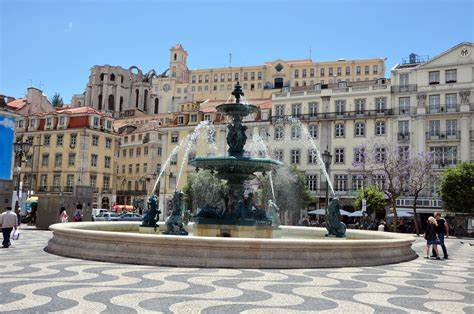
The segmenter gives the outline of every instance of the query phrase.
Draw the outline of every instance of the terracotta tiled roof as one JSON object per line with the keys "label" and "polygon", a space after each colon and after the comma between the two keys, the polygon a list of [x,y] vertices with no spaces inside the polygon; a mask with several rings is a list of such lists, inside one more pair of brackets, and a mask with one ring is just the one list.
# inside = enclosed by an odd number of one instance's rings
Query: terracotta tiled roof
{"label": "terracotta tiled roof", "polygon": [[18,110],[22,108],[26,105],[27,101],[27,99],[25,98],[20,98],[7,103],[7,106],[15,110]]}
{"label": "terracotta tiled roof", "polygon": [[83,114],[94,114],[102,116],[106,116],[108,115],[95,109],[91,107],[76,107],[72,108],[68,107],[67,108],[61,107],[62,108],[58,108],[54,111],[48,112],[42,112],[36,113],[33,115],[40,116],[44,116],[62,114],[68,114],[72,115]]}

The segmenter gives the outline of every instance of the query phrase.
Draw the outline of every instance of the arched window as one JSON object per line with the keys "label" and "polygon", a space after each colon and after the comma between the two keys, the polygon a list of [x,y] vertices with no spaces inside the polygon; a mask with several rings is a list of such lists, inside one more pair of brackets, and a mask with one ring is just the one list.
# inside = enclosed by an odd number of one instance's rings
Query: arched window
{"label": "arched window", "polygon": [[174,57],[174,61],[178,60],[177,59],[177,54],[175,52]]}
{"label": "arched window", "polygon": [[123,106],[123,96],[120,96],[119,109],[120,112],[122,112]]}
{"label": "arched window", "polygon": [[120,75],[121,82],[122,84],[124,80],[124,76],[122,75]]}
{"label": "arched window", "polygon": [[98,110],[102,110],[102,94],[99,94],[98,99]]}
{"label": "arched window", "polygon": [[110,81],[115,81],[115,75],[112,73],[110,76]]}
{"label": "arched window", "polygon": [[155,114],[158,114],[159,104],[159,99],[157,98],[155,98],[154,111]]}
{"label": "arched window", "polygon": [[100,76],[100,80],[103,81],[104,81],[105,74],[104,76],[103,72]]}
{"label": "arched window", "polygon": [[143,111],[146,112],[147,112],[147,104],[148,90],[145,90],[144,95],[144,100]]}
{"label": "arched window", "polygon": [[114,97],[111,93],[111,95],[109,95],[108,100],[108,110],[114,111],[115,109]]}
{"label": "arched window", "polygon": [[138,108],[139,98],[139,91],[137,88],[135,92],[136,96],[136,108]]}

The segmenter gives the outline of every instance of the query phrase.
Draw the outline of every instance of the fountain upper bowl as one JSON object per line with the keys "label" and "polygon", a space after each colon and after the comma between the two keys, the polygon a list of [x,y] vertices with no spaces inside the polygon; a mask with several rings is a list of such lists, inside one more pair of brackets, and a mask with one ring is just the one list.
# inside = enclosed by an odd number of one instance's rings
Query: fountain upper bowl
{"label": "fountain upper bowl", "polygon": [[216,109],[217,111],[223,113],[227,115],[236,116],[246,116],[250,114],[251,113],[256,112],[260,109],[257,106],[248,104],[236,103],[227,103],[217,106]]}
{"label": "fountain upper bowl", "polygon": [[236,173],[251,174],[257,172],[267,172],[277,168],[284,164],[279,161],[268,158],[234,157],[236,156],[224,156],[220,157],[196,157],[188,163],[197,168],[212,170],[221,173]]}

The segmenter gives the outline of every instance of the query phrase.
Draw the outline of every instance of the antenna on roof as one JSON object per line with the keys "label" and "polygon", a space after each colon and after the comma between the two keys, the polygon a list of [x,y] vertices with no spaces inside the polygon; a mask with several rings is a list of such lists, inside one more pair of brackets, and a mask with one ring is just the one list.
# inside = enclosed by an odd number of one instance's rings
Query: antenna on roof
{"label": "antenna on roof", "polygon": [[310,45],[309,47],[309,58],[311,61],[312,54],[312,50]]}
{"label": "antenna on roof", "polygon": [[229,67],[231,67],[232,61],[232,53],[229,53]]}

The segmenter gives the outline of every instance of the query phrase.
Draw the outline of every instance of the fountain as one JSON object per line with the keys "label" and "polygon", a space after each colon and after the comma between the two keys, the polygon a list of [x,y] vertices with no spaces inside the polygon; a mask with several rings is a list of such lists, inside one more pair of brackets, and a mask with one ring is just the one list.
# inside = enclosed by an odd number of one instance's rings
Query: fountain
{"label": "fountain", "polygon": [[[252,194],[244,195],[244,183],[254,178],[257,173],[268,174],[283,164],[270,158],[266,151],[263,158],[246,156],[244,149],[247,138],[242,119],[259,108],[242,102],[243,91],[238,83],[233,92],[234,102],[227,101],[215,109],[231,117],[227,136],[228,152],[227,156],[197,157],[188,162],[198,170],[211,170],[219,179],[226,180],[229,189],[222,205],[208,204],[199,209],[188,225],[183,217],[183,194],[179,191],[175,192],[171,201],[172,213],[165,223],[157,221],[160,211],[154,190],[172,157],[185,147],[184,163],[187,159],[191,144],[208,125],[204,123],[198,126],[190,137],[184,139],[173,150],[162,168],[148,201],[149,211],[143,222],[86,222],[57,224],[50,226],[53,236],[46,247],[47,252],[64,256],[110,262],[168,266],[195,267],[272,268],[305,268],[370,266],[401,262],[413,259],[417,256],[410,246],[415,239],[409,235],[372,231],[348,230],[340,220],[340,202],[334,197],[327,208],[327,229],[310,227],[279,226],[279,208],[274,199],[267,202],[268,214],[263,210],[254,207]],[[317,146],[306,133],[308,146],[314,148],[323,174],[327,177]],[[179,178],[183,169],[181,165]]]}
{"label": "fountain", "polygon": [[217,106],[216,110],[231,117],[231,121],[227,126],[228,133],[226,139],[228,146],[228,156],[208,157],[197,157],[189,161],[189,164],[195,166],[197,171],[205,169],[215,172],[218,178],[227,181],[229,191],[225,199],[225,208],[216,207],[212,204],[208,204],[201,208],[194,217],[196,235],[203,236],[256,237],[272,237],[272,220],[266,214],[264,210],[256,209],[253,203],[252,193],[244,197],[244,181],[254,178],[256,172],[269,173],[274,169],[282,165],[281,162],[268,158],[244,157],[244,147],[247,140],[246,132],[247,127],[242,124],[242,118],[259,109],[255,106],[242,103],[241,98],[244,94],[238,82],[232,94],[236,101],[232,103],[228,102]]}

